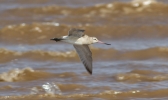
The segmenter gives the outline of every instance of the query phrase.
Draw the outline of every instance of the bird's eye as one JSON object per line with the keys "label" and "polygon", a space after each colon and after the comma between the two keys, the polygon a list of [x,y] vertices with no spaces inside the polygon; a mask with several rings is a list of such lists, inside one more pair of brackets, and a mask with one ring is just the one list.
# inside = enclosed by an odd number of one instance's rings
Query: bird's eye
{"label": "bird's eye", "polygon": [[95,38],[94,40],[96,40]]}

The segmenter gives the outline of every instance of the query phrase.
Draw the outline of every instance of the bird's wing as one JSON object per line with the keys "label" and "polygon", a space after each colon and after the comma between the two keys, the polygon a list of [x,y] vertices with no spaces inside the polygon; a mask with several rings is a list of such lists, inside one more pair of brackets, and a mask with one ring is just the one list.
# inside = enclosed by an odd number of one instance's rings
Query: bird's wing
{"label": "bird's wing", "polygon": [[76,50],[76,53],[77,51],[79,58],[80,56],[80,59],[84,65],[87,71],[91,74],[92,74],[92,52],[90,50],[88,45],[73,45]]}
{"label": "bird's wing", "polygon": [[72,36],[80,38],[80,37],[84,36],[84,32],[85,30],[73,28],[71,29],[70,30],[68,36]]}

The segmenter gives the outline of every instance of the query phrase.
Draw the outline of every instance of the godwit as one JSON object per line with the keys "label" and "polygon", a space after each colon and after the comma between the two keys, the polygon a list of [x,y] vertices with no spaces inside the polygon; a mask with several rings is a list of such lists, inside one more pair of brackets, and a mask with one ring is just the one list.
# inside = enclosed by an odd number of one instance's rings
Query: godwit
{"label": "godwit", "polygon": [[112,45],[110,44],[99,41],[96,37],[90,37],[84,34],[84,31],[86,30],[72,28],[72,30],[71,28],[67,36],[63,36],[60,38],[56,38],[50,39],[55,41],[57,41],[55,42],[61,41],[73,44],[73,45],[76,50],[76,53],[77,51],[79,57],[86,69],[91,75],[92,73],[92,52],[90,50],[88,45],[95,43],[100,43],[108,45]]}

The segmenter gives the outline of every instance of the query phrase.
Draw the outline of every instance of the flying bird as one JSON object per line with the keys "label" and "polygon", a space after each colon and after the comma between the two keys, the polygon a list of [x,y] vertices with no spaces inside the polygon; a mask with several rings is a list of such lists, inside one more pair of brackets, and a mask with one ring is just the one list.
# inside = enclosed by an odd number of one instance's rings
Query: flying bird
{"label": "flying bird", "polygon": [[111,44],[105,43],[101,41],[100,41],[95,37],[89,37],[89,36],[84,34],[84,32],[85,30],[73,28],[71,29],[70,29],[68,34],[67,36],[63,36],[59,38],[53,38],[49,40],[53,40],[57,42],[59,42],[60,41],[69,43],[73,44],[74,47],[79,57],[86,69],[91,75],[92,73],[92,52],[90,50],[88,45],[95,43],[100,43],[108,45],[112,45]]}

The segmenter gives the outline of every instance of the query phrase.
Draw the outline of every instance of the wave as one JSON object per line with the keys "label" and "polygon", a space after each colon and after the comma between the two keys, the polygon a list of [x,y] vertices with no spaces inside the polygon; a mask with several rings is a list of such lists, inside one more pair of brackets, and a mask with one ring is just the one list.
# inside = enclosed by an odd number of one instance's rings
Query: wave
{"label": "wave", "polygon": [[168,5],[164,3],[160,2],[158,2],[155,0],[134,0],[131,2],[116,2],[105,4],[98,4],[94,6],[86,7],[80,7],[76,8],[61,6],[54,5],[42,7],[30,8],[17,8],[9,10],[9,12],[14,13],[24,12],[26,15],[29,14],[33,13],[38,14],[45,14],[43,13],[50,15],[56,14],[59,15],[80,15],[78,14],[83,15],[81,14],[88,15],[95,15],[100,14],[100,16],[103,16],[107,14],[109,15],[110,14],[123,13],[127,14],[132,13],[139,13],[143,12],[154,13],[159,12],[164,13],[162,12],[167,12]]}
{"label": "wave", "polygon": [[15,95],[11,96],[0,96],[0,99],[5,100],[3,99],[7,100],[10,99],[8,100],[15,99],[13,100],[18,99],[16,100],[28,99],[35,100],[43,98],[44,99],[56,99],[54,98],[63,99],[70,99],[70,98],[74,100],[83,99],[88,99],[93,98],[98,99],[96,98],[107,99],[121,99],[125,98],[124,99],[128,98],[129,100],[130,96],[132,98],[149,98],[147,99],[154,98],[162,98],[167,97],[167,95],[168,89],[159,89],[157,90],[149,90],[151,91],[147,90],[146,91],[144,90],[134,90],[124,91],[120,91],[110,90],[102,92],[95,94],[89,93],[85,94],[81,93],[81,94],[76,93],[69,95],[52,94],[39,94],[29,95],[13,96]]}
{"label": "wave", "polygon": [[[65,52],[49,51],[37,50],[22,52],[13,51],[5,49],[1,48],[3,49],[0,49],[0,55],[1,53],[3,57],[0,61],[1,62],[11,61],[13,59],[23,59],[25,58],[37,60],[45,60],[50,59],[61,61],[67,61],[67,60],[73,61],[76,59],[72,59],[70,60],[70,58],[74,58],[78,56],[76,55],[75,51],[69,52]],[[68,57],[69,59],[67,59]]]}
{"label": "wave", "polygon": [[166,47],[153,47],[155,48],[150,48],[142,50],[129,51],[125,53],[122,55],[123,59],[133,59],[137,60],[135,59],[139,60],[152,59],[158,59],[156,58],[161,59],[163,58],[164,60],[164,58],[167,59],[168,55],[167,56],[168,48]]}
{"label": "wave", "polygon": [[[168,57],[168,48],[166,47],[154,47],[156,48],[151,48],[140,50],[122,51],[117,50],[113,49],[105,49],[95,48],[91,48],[91,50],[93,54],[93,59],[96,60],[132,60],[142,60],[159,59],[167,59]],[[79,59],[77,53],[74,51],[62,52],[56,51],[52,51],[36,50],[21,52],[13,51],[2,48],[0,50],[1,57],[2,56],[4,57],[0,59],[0,61],[1,63],[10,61],[14,59],[29,59],[42,61],[51,60],[64,62],[65,61],[79,61]],[[102,52],[103,50],[103,54]]]}
{"label": "wave", "polygon": [[9,82],[24,81],[28,81],[35,80],[43,78],[52,77],[54,76],[54,74],[41,71],[35,70],[34,70],[31,68],[25,68],[23,69],[13,69],[7,72],[4,72],[0,74],[0,81],[3,82]]}
{"label": "wave", "polygon": [[[56,37],[60,37],[68,34],[69,29],[77,26],[70,26],[61,24],[54,22],[47,22],[45,23],[39,23],[27,24],[23,23],[19,25],[9,25],[0,29],[0,39],[1,43],[10,44],[31,44],[29,45],[38,44],[54,43],[50,41],[51,38]],[[153,39],[157,38],[157,39],[161,38],[165,38],[168,36],[167,32],[168,30],[167,25],[157,25],[153,26],[145,25],[143,24],[142,26],[128,25],[119,25],[110,26],[112,25],[98,26],[94,25],[86,26],[84,25],[82,29],[84,29],[87,31],[84,33],[90,36],[95,36],[99,38],[100,39],[112,40],[123,39],[137,38],[140,39]],[[81,27],[76,27],[79,28]],[[159,36],[158,34],[159,32]]]}
{"label": "wave", "polygon": [[[23,8],[17,8],[5,11],[0,15],[4,15],[0,19],[5,23],[9,23],[1,27],[0,32],[0,39],[1,43],[6,43],[13,44],[11,43],[25,44],[23,43],[31,44],[35,44],[52,43],[48,39],[55,37],[59,37],[63,35],[67,35],[69,29],[74,27],[79,28],[85,29],[87,34],[90,36],[95,36],[102,39],[106,38],[110,40],[128,38],[140,38],[144,39],[145,38],[149,39],[154,38],[166,38],[168,35],[167,21],[166,21],[168,10],[168,4],[167,4],[153,0],[135,0],[131,2],[115,2],[106,4],[102,4],[88,7],[82,7],[76,8],[66,7],[62,7],[55,5],[41,7]],[[15,19],[5,20],[9,14],[16,17]],[[43,17],[39,17],[36,21],[32,15],[45,16]],[[49,17],[53,20],[44,20]],[[65,17],[59,17],[63,15]]]}
{"label": "wave", "polygon": [[126,73],[121,73],[114,76],[114,77],[117,81],[128,82],[135,82],[133,83],[140,82],[146,82],[159,81],[163,81],[168,80],[168,74],[163,73],[149,70],[133,70],[133,71]]}
{"label": "wave", "polygon": [[54,77],[61,78],[59,77],[63,78],[67,78],[76,76],[76,74],[71,72],[57,73],[51,73],[43,71],[37,70],[32,69],[31,67],[27,67],[27,68],[20,69],[16,68],[17,69],[11,69],[10,71],[6,72],[0,73],[0,81],[3,82],[16,82],[25,81],[29,81],[41,79],[48,78],[54,78],[52,77],[56,78]]}
{"label": "wave", "polygon": [[[23,43],[32,44],[36,44],[51,43],[50,39],[54,37],[60,37],[64,30],[65,32],[63,33],[67,34],[70,27],[68,28],[68,26],[64,25],[59,25],[59,28],[54,27],[59,23],[50,22],[52,23],[45,22],[47,23],[37,23],[27,24],[23,23],[19,25],[9,25],[5,27],[3,27],[0,31],[0,35],[1,43],[8,43],[12,44],[14,43],[25,44]],[[66,31],[65,30],[65,29],[69,29]]]}

